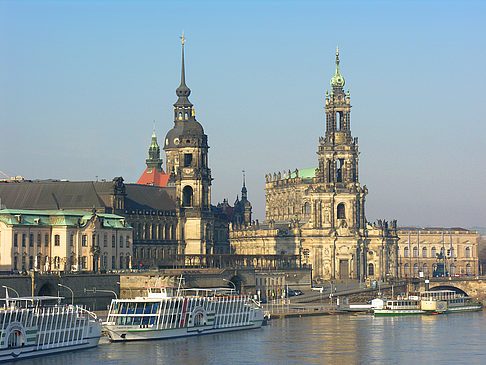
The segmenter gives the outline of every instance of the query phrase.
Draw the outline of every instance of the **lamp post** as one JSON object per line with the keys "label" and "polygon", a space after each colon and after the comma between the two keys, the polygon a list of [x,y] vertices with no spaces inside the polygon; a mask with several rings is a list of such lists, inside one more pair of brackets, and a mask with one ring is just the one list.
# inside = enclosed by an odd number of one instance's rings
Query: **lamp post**
{"label": "lamp post", "polygon": [[231,281],[223,278],[222,280],[230,283],[230,285],[231,283],[234,289],[236,293],[236,290],[237,292],[236,285]]}
{"label": "lamp post", "polygon": [[[15,292],[18,298],[19,296],[20,298],[19,294],[14,288],[6,286],[7,285],[2,285],[2,288],[4,288],[8,290],[9,289]],[[8,292],[7,293],[8,295]]]}
{"label": "lamp post", "polygon": [[65,285],[59,283],[57,284],[59,287],[63,287],[68,289],[71,293],[72,302],[71,303],[73,306],[74,298],[74,294],[73,290],[69,287]]}

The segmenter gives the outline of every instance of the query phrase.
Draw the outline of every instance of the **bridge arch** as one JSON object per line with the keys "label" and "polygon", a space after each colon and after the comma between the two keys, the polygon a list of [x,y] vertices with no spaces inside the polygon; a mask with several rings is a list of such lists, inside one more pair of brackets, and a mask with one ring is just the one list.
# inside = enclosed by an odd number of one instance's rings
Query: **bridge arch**
{"label": "bridge arch", "polygon": [[450,290],[454,291],[458,294],[463,294],[461,295],[469,296],[466,292],[461,289],[454,286],[448,285],[440,285],[442,286],[438,286],[428,289],[431,291],[446,290]]}
{"label": "bridge arch", "polygon": [[37,295],[42,296],[57,296],[57,290],[52,283],[48,282],[45,282],[42,286],[41,284],[39,291]]}

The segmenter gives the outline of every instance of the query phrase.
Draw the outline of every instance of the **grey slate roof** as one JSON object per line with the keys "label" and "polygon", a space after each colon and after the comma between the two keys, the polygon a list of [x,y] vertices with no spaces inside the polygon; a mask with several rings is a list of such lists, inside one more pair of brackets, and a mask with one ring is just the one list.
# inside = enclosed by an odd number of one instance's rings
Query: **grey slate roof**
{"label": "grey slate roof", "polygon": [[[83,181],[79,182],[61,181],[25,181],[13,183],[0,183],[0,199],[1,205],[8,209],[67,210],[90,210],[94,208],[99,212],[105,212],[107,208],[111,208],[114,191],[114,182],[103,182]],[[153,186],[130,184],[125,184],[126,190],[125,209],[144,209],[167,210],[175,210],[175,188],[164,188]]]}

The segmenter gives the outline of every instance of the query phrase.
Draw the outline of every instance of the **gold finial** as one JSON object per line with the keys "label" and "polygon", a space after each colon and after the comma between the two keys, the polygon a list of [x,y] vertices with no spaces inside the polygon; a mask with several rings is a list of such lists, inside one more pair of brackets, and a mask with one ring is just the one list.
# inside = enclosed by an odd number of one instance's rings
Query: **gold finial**
{"label": "gold finial", "polygon": [[179,37],[181,40],[182,45],[184,46],[185,42],[184,30],[183,32],[182,30],[182,35]]}
{"label": "gold finial", "polygon": [[336,56],[339,56],[339,49],[337,45],[336,50]]}

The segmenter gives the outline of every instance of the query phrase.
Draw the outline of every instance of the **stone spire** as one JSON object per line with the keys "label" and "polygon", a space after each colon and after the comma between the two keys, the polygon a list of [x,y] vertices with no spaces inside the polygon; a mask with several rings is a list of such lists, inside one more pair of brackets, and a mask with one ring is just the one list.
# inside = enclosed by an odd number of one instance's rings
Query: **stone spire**
{"label": "stone spire", "polygon": [[247,200],[247,189],[245,185],[245,172],[244,170],[242,171],[243,175],[243,184],[241,192],[242,199],[240,200],[244,201]]}

